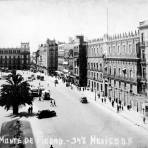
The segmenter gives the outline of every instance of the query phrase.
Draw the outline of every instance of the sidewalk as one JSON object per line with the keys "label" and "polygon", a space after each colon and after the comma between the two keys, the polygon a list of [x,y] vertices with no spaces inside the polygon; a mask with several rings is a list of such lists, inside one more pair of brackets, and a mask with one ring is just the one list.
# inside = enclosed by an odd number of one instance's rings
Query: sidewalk
{"label": "sidewalk", "polygon": [[106,102],[107,103],[103,102],[102,104],[101,98],[98,98],[97,94],[96,97],[96,102],[95,99],[95,93],[87,90],[84,91],[84,92],[89,101],[90,101],[96,104],[104,107],[111,111],[116,113],[118,115],[122,117],[132,123],[137,126],[139,126],[143,128],[148,131],[148,117],[146,120],[145,125],[143,122],[143,115],[141,113],[137,113],[137,112],[131,109],[130,111],[128,110],[126,109],[128,108],[124,107],[123,111],[119,111],[119,113],[117,113],[116,102],[113,108],[111,104],[111,103],[107,97]]}

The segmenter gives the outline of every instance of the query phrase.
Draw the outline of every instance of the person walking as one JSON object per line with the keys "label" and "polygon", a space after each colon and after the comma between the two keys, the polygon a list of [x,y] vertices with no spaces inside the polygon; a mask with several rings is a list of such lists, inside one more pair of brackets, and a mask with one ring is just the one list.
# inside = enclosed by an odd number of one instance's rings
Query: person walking
{"label": "person walking", "polygon": [[50,106],[53,107],[53,102],[51,98],[50,102]]}
{"label": "person walking", "polygon": [[146,119],[144,115],[143,120],[144,125],[146,120]]}
{"label": "person walking", "polygon": [[28,113],[30,114],[30,106],[28,109]]}
{"label": "person walking", "polygon": [[54,99],[53,100],[53,106],[56,106],[56,103]]}
{"label": "person walking", "polygon": [[33,106],[31,106],[30,108],[30,112],[32,115],[33,111]]}

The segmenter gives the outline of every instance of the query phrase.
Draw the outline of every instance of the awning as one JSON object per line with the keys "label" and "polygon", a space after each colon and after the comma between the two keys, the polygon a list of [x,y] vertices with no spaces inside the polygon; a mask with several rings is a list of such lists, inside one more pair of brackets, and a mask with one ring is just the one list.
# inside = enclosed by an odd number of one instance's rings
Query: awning
{"label": "awning", "polygon": [[55,71],[56,73],[60,74],[64,73],[60,71]]}
{"label": "awning", "polygon": [[64,61],[63,64],[67,65],[69,63],[66,61]]}
{"label": "awning", "polygon": [[68,73],[69,71],[66,69],[63,70],[64,73]]}

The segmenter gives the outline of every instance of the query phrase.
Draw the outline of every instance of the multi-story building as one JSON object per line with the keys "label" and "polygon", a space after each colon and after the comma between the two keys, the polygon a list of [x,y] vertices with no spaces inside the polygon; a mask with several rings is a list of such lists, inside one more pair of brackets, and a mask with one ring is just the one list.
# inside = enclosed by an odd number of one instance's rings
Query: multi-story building
{"label": "multi-story building", "polygon": [[125,33],[122,35],[116,35],[112,37],[106,36],[104,43],[106,46],[106,48],[104,48],[105,53],[104,62],[104,92],[105,96],[108,96],[117,101],[121,100],[125,106],[126,105],[138,106],[137,101],[137,100],[132,98],[138,94],[138,88],[137,75],[138,70],[139,58],[137,54],[139,49],[139,32],[132,33],[132,32],[127,34]]}
{"label": "multi-story building", "polygon": [[88,42],[87,55],[87,76],[88,80],[87,82],[88,88],[89,86],[91,90],[96,92],[101,95],[103,95],[103,89],[104,91],[103,87],[104,87],[103,79],[104,81],[103,76],[103,65],[104,67],[103,56],[104,56],[103,49],[104,43],[103,38],[99,38],[101,39],[95,39]]}
{"label": "multi-story building", "polygon": [[76,38],[72,40],[72,38],[69,43],[60,44],[58,47],[58,70],[62,71],[64,73],[69,76],[70,80],[76,84],[80,86],[86,86],[87,82],[87,71],[86,66],[87,68],[86,55],[86,48],[87,44],[84,40],[83,36],[76,36]]}
{"label": "multi-story building", "polygon": [[37,51],[37,64],[38,70],[43,72],[47,74],[49,74],[53,73],[57,70],[58,62],[58,46],[55,40],[51,40],[47,39],[46,43],[44,44],[39,45],[39,47]]}
{"label": "multi-story building", "polygon": [[138,74],[138,80],[140,84],[140,86],[139,84],[140,88],[139,91],[147,96],[148,96],[148,20],[146,21],[140,22],[139,26],[139,30],[140,46],[140,50],[139,54],[140,62],[140,70]]}
{"label": "multi-story building", "polygon": [[142,109],[142,104],[147,101],[148,91],[148,52],[147,47],[148,49],[148,21],[144,21],[140,23],[138,31],[120,34],[111,36],[105,35],[100,39],[96,39],[88,42],[87,55],[87,67],[88,85],[92,91],[98,92],[100,95],[107,96],[112,100],[119,102],[119,100],[125,105],[129,105],[134,108],[138,111]]}
{"label": "multi-story building", "polygon": [[15,48],[0,48],[0,67],[3,68],[7,68],[11,70],[14,69],[20,70],[25,69],[29,69],[30,67],[30,50],[29,43],[21,43],[21,47]]}

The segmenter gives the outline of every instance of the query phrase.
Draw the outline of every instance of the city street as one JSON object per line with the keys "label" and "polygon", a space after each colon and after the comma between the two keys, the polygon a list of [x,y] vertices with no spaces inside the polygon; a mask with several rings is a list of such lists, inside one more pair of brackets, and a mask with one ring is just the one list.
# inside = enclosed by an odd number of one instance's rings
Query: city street
{"label": "city street", "polygon": [[[128,148],[144,148],[148,147],[147,141],[148,139],[148,132],[141,128],[136,126],[123,118],[101,106],[99,106],[90,101],[88,104],[83,104],[80,102],[80,98],[83,94],[76,89],[75,86],[72,90],[70,87],[65,87],[65,85],[60,79],[58,84],[55,88],[54,82],[55,78],[45,76],[45,81],[34,80],[31,84],[38,87],[39,83],[46,88],[51,90],[51,98],[56,99],[56,107],[50,107],[50,101],[39,101],[38,98],[35,99],[33,105],[33,110],[36,114],[40,110],[48,109],[56,111],[57,115],[56,117],[49,118],[39,119],[34,116],[26,118],[27,117],[22,117],[21,120],[26,120],[30,121],[36,144],[37,148],[49,148],[52,143],[54,148],[99,148],[97,147],[106,148],[123,148],[121,147]],[[9,116],[11,111],[6,112],[0,106],[0,116],[1,120],[0,121],[0,126],[4,121],[8,121],[14,119]],[[27,112],[28,107],[20,108],[20,112],[25,111]],[[23,75],[27,78],[28,72],[27,76],[26,74]]]}
{"label": "city street", "polygon": [[[56,100],[57,107],[50,107],[50,101],[34,101],[34,109],[35,111],[43,109],[47,109],[51,108],[57,112],[57,117],[45,119],[30,118],[30,119],[35,137],[38,148],[43,147],[48,148],[50,144],[46,144],[45,138],[46,140],[54,140],[59,137],[58,144],[57,141],[53,144],[54,147],[73,148],[77,147],[82,148],[95,148],[99,147],[103,148],[108,147],[116,148],[114,147],[137,148],[141,148],[148,147],[147,141],[148,139],[148,134],[142,129],[137,127],[125,120],[115,115],[111,112],[94,105],[93,103],[85,104],[80,103],[79,99],[81,95],[78,91],[69,89],[71,88],[66,88],[62,82],[55,87],[54,84],[54,79],[50,79],[50,83],[49,81],[51,92],[51,97]],[[45,86],[45,82],[44,83]]]}

